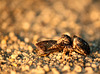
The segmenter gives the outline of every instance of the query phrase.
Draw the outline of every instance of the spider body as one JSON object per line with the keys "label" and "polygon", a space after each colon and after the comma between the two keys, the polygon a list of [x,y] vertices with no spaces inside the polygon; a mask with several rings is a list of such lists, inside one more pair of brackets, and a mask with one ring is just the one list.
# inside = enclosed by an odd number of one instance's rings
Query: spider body
{"label": "spider body", "polygon": [[71,37],[67,35],[63,34],[60,39],[56,40],[58,41],[54,40],[51,40],[41,41],[37,43],[36,42],[36,46],[38,50],[38,55],[42,56],[46,56],[50,54],[51,53],[59,51],[63,51],[63,57],[64,57],[66,52],[70,52],[69,53],[70,56],[73,51],[74,51],[82,55],[86,56],[90,54],[90,48],[87,42],[81,38],[75,35],[72,37]]}

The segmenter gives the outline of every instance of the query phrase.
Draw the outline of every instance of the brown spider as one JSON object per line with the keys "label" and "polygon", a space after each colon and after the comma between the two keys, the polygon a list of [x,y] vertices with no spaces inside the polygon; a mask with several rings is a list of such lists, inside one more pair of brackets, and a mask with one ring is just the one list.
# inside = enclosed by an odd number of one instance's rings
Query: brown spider
{"label": "brown spider", "polygon": [[41,41],[35,44],[38,50],[38,55],[42,56],[46,56],[50,54],[51,53],[59,51],[62,51],[63,49],[63,59],[65,55],[67,51],[68,53],[69,51],[69,57],[73,51],[74,51],[82,55],[87,56],[89,53],[90,55],[90,48],[87,42],[81,38],[76,36],[75,34],[72,38],[70,36],[63,34],[60,39],[56,40],[58,41],[54,40],[49,40]]}

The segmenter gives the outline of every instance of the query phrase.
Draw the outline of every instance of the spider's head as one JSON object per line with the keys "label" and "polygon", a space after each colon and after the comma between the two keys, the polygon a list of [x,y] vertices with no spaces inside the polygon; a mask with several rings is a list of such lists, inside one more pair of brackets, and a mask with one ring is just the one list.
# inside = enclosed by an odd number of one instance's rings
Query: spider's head
{"label": "spider's head", "polygon": [[72,42],[71,37],[65,34],[63,34],[59,40],[56,42],[58,43],[71,44]]}

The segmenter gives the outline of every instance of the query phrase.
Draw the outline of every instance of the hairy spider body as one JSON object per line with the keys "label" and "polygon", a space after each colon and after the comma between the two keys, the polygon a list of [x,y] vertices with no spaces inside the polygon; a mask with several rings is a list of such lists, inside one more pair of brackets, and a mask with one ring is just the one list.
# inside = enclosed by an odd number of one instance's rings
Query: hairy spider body
{"label": "hairy spider body", "polygon": [[55,52],[64,50],[63,51],[63,59],[64,57],[67,51],[68,53],[69,51],[69,57],[73,51],[74,51],[85,56],[88,56],[86,55],[90,54],[90,48],[87,42],[81,38],[76,36],[75,34],[72,38],[70,36],[63,34],[60,39],[56,40],[58,41],[54,40],[51,40],[41,41],[37,43],[36,42],[36,46],[38,49],[38,55],[43,56],[50,55],[48,54]]}

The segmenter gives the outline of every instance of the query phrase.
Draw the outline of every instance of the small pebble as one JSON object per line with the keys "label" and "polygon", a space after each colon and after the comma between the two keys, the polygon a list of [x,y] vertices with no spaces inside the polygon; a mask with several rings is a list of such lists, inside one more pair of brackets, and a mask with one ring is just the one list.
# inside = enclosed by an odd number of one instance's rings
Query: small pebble
{"label": "small pebble", "polygon": [[73,54],[71,55],[76,56],[76,53],[74,52],[71,53]]}
{"label": "small pebble", "polygon": [[77,56],[75,52],[71,52],[75,55],[72,56],[75,58],[77,58]]}
{"label": "small pebble", "polygon": [[11,49],[8,48],[7,51],[7,53],[11,53]]}
{"label": "small pebble", "polygon": [[90,63],[86,63],[85,66],[90,66],[91,64]]}
{"label": "small pebble", "polygon": [[73,66],[73,63],[69,63],[70,66]]}
{"label": "small pebble", "polygon": [[85,70],[87,74],[93,74],[93,71],[91,67],[86,67]]}
{"label": "small pebble", "polygon": [[59,71],[58,72],[56,68],[52,68],[51,71],[52,69],[53,74],[60,74]]}
{"label": "small pebble", "polygon": [[36,73],[39,74],[45,74],[45,72],[43,68],[39,66],[37,66],[37,68],[35,69],[37,69]]}
{"label": "small pebble", "polygon": [[66,74],[77,74],[77,72],[73,71],[69,72]]}
{"label": "small pebble", "polygon": [[21,49],[24,48],[25,44],[24,42],[20,42],[20,47]]}
{"label": "small pebble", "polygon": [[86,60],[87,61],[91,63],[92,63],[92,59],[88,57],[85,58]]}
{"label": "small pebble", "polygon": [[49,63],[49,66],[52,66],[53,64],[54,63]]}
{"label": "small pebble", "polygon": [[29,31],[30,26],[31,25],[27,22],[23,22],[22,25],[23,30],[27,31],[28,29]]}
{"label": "small pebble", "polygon": [[70,69],[70,66],[69,65],[65,65],[62,69],[62,71],[68,71],[69,73]]}
{"label": "small pebble", "polygon": [[17,64],[13,63],[11,64],[15,67],[17,67]]}
{"label": "small pebble", "polygon": [[31,53],[33,50],[32,46],[29,45],[28,48],[29,52]]}
{"label": "small pebble", "polygon": [[[3,58],[0,54],[0,60],[4,60],[3,59]],[[0,61],[0,62],[1,62],[2,61]]]}
{"label": "small pebble", "polygon": [[99,59],[100,57],[100,52],[98,55]]}
{"label": "small pebble", "polygon": [[62,56],[62,53],[58,53],[58,56]]}
{"label": "small pebble", "polygon": [[13,59],[14,59],[19,55],[15,54],[12,54],[11,57]]}
{"label": "small pebble", "polygon": [[39,66],[43,63],[40,62],[38,62],[37,65]]}
{"label": "small pebble", "polygon": [[11,74],[16,74],[16,71],[11,70]]}
{"label": "small pebble", "polygon": [[57,56],[56,59],[59,60],[61,59],[61,56]]}
{"label": "small pebble", "polygon": [[14,32],[10,32],[9,35],[10,39],[11,38],[16,35],[14,33]]}
{"label": "small pebble", "polygon": [[44,57],[44,60],[49,61],[50,61],[50,58],[46,57]]}
{"label": "small pebble", "polygon": [[82,68],[80,66],[76,65],[75,66],[74,71],[77,72],[81,72],[82,70]]}
{"label": "small pebble", "polygon": [[27,62],[30,64],[28,65],[32,65],[32,61]]}
{"label": "small pebble", "polygon": [[49,72],[50,70],[48,65],[46,65],[43,67],[46,72]]}
{"label": "small pebble", "polygon": [[82,57],[81,59],[80,57],[79,61],[82,62],[84,62]]}
{"label": "small pebble", "polygon": [[39,37],[39,35],[34,35],[32,42],[32,43],[36,43]]}
{"label": "small pebble", "polygon": [[13,41],[17,41],[17,37],[15,36],[14,36],[10,39]]}
{"label": "small pebble", "polygon": [[83,56],[79,55],[78,54],[78,58],[81,58]]}
{"label": "small pebble", "polygon": [[100,64],[99,66],[99,71],[100,69]]}
{"label": "small pebble", "polygon": [[84,66],[83,62],[80,62],[76,65],[83,66]]}
{"label": "small pebble", "polygon": [[64,66],[66,63],[66,61],[63,61]]}
{"label": "small pebble", "polygon": [[29,66],[27,65],[23,65],[22,67],[22,71],[24,71],[29,70]]}
{"label": "small pebble", "polygon": [[79,62],[75,60],[74,63],[75,63]]}
{"label": "small pebble", "polygon": [[29,38],[24,38],[24,40],[27,44],[29,42]]}
{"label": "small pebble", "polygon": [[1,44],[6,44],[6,40],[4,38],[2,41],[1,39]]}
{"label": "small pebble", "polygon": [[93,63],[91,66],[94,68],[98,67],[96,65],[96,64]]}
{"label": "small pebble", "polygon": [[16,60],[8,58],[9,61],[12,62]]}
{"label": "small pebble", "polygon": [[65,65],[62,63],[59,65],[62,67]]}
{"label": "small pebble", "polygon": [[10,37],[6,36],[3,38],[7,41],[9,38]]}

